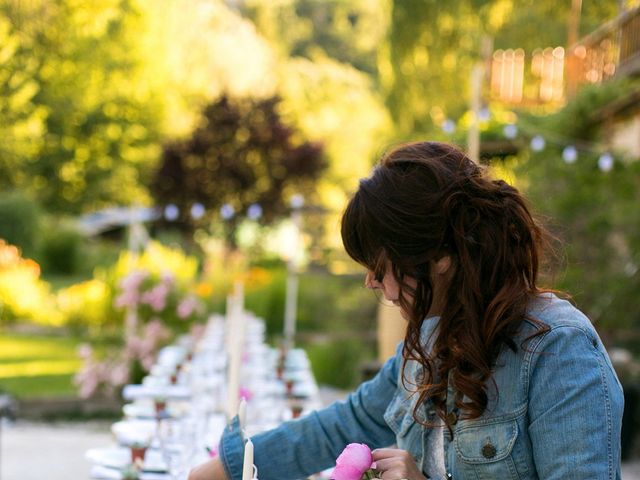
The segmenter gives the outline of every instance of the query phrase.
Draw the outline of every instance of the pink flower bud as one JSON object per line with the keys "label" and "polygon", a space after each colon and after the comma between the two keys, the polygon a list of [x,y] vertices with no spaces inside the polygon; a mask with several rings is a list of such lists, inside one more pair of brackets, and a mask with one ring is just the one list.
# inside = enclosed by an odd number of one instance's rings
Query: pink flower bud
{"label": "pink flower bud", "polygon": [[246,401],[250,401],[253,396],[252,392],[247,388],[243,386],[242,385],[239,389],[239,398],[244,398]]}
{"label": "pink flower bud", "polygon": [[333,471],[331,475],[331,480],[360,480],[363,474],[360,470],[352,466],[348,465],[337,465]]}
{"label": "pink flower bud", "polygon": [[359,480],[365,471],[370,468],[373,461],[371,451],[366,444],[351,443],[345,448],[336,461],[336,467],[333,472],[332,476],[332,480]]}

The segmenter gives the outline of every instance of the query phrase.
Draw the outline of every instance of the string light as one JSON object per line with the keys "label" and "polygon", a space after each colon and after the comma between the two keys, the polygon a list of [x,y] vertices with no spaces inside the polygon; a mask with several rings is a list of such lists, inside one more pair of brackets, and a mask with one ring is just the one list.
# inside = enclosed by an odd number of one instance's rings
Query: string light
{"label": "string light", "polygon": [[290,200],[290,204],[293,209],[301,209],[304,204],[304,197],[300,194],[294,194],[291,198]]}
{"label": "string light", "polygon": [[255,203],[249,206],[247,210],[247,217],[252,220],[257,220],[261,217],[263,212],[262,208],[259,204]]}
{"label": "string light", "polygon": [[230,220],[235,215],[235,211],[234,207],[230,204],[226,203],[221,207],[220,212],[221,217],[225,220]]}
{"label": "string light", "polygon": [[567,164],[571,164],[575,163],[578,157],[578,153],[576,149],[573,145],[569,145],[564,148],[562,154],[563,159]]}
{"label": "string light", "polygon": [[603,172],[608,172],[612,170],[614,165],[614,161],[613,157],[610,153],[606,152],[599,157],[598,161],[598,165],[599,169]]}
{"label": "string light", "polygon": [[190,212],[193,219],[197,220],[201,218],[205,215],[206,211],[204,206],[200,203],[194,203],[191,208]]}
{"label": "string light", "polygon": [[509,139],[513,139],[517,137],[518,133],[518,129],[516,125],[514,124],[509,124],[504,126],[503,131],[505,137]]}
{"label": "string light", "polygon": [[[533,152],[540,152],[545,151],[548,141],[562,148],[562,160],[569,165],[576,164],[580,153],[594,154],[599,153],[597,164],[598,169],[605,174],[612,171],[615,165],[615,158],[610,152],[604,151],[603,145],[588,141],[563,138],[546,131],[544,135],[536,132],[530,139],[529,146]],[[503,126],[502,131],[504,137],[510,140],[517,140],[522,130],[532,133],[538,128],[527,124],[518,119],[518,124],[510,123]],[[163,216],[168,221],[176,221],[180,215],[180,209],[174,204],[168,204],[164,209]],[[247,218],[254,221],[260,219],[263,214],[263,208],[257,202],[249,206],[247,210]],[[202,203],[194,203],[190,210],[191,218],[200,219],[206,214],[206,209]],[[236,213],[234,207],[226,202],[220,209],[220,214],[223,220],[230,220]],[[302,208],[304,204],[304,197],[298,193],[290,197],[289,204],[294,210]],[[456,133],[456,123],[451,119],[447,119],[441,123],[442,130],[448,134]],[[478,119],[482,121],[489,120],[492,115],[488,107],[478,111]]]}
{"label": "string light", "polygon": [[545,149],[546,143],[545,139],[541,136],[539,135],[535,135],[531,140],[530,146],[531,148],[534,152],[539,152]]}
{"label": "string light", "polygon": [[452,134],[455,133],[456,129],[456,125],[452,120],[448,119],[443,122],[441,127],[444,132],[448,134]]}
{"label": "string light", "polygon": [[490,121],[491,117],[491,113],[489,109],[485,107],[485,108],[480,109],[478,113],[478,120],[482,122]]}
{"label": "string light", "polygon": [[164,212],[164,216],[167,221],[174,221],[178,219],[180,212],[179,208],[174,204],[169,204],[165,207]]}

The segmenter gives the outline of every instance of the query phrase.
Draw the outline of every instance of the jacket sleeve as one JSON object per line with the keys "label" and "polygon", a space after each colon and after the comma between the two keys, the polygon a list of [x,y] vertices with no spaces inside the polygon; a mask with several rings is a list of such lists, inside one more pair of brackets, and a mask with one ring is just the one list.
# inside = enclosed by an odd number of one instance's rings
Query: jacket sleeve
{"label": "jacket sleeve", "polygon": [[[329,406],[299,419],[286,422],[277,428],[251,437],[254,447],[254,460],[260,480],[275,480],[303,478],[331,467],[346,445],[354,442],[367,444],[371,449],[392,445],[395,441],[395,435],[383,419],[383,415],[396,390],[399,368],[403,359],[400,353],[386,362],[374,379],[364,383],[344,401],[336,402]],[[236,418],[225,431],[220,442],[219,454],[228,476],[232,480],[240,480],[242,476],[243,442]]]}
{"label": "jacket sleeve", "polygon": [[538,478],[550,479],[584,479],[588,478],[613,479],[620,478],[620,441],[623,400],[622,390],[605,350],[595,332],[575,326],[559,326],[541,336],[533,351],[529,387],[529,431]]}

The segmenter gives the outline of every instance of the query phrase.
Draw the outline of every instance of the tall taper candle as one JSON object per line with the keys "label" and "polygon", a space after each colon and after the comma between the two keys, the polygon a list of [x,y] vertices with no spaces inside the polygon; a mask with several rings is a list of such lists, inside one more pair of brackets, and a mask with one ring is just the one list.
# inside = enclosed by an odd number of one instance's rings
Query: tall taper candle
{"label": "tall taper candle", "polygon": [[242,480],[252,480],[253,476],[253,468],[254,448],[252,442],[248,438],[245,444],[244,454],[243,471]]}
{"label": "tall taper candle", "polygon": [[239,424],[241,431],[243,431],[246,427],[246,420],[247,406],[245,398],[243,397],[240,402],[238,410]]}

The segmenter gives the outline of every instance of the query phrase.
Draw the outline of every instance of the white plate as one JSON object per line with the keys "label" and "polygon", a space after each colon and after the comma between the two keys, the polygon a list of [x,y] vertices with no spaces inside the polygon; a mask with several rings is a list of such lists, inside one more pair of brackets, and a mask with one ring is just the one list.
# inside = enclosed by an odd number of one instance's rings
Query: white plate
{"label": "white plate", "polygon": [[[142,401],[126,404],[123,407],[123,413],[128,417],[132,419],[156,419],[156,412],[155,405],[149,402]],[[181,408],[181,404],[177,404],[172,402],[167,402],[166,411],[169,418],[179,418],[185,414],[185,408]]]}
{"label": "white plate", "polygon": [[161,397],[168,400],[189,400],[191,397],[191,392],[189,388],[183,385],[165,385],[151,386],[135,384],[129,384],[124,387],[122,394],[123,398],[127,400],[144,399],[152,399]]}
{"label": "white plate", "polygon": [[[99,465],[94,465],[91,469],[90,474],[90,478],[98,480],[122,480],[122,473],[120,470],[116,470]],[[167,473],[160,473],[142,472],[140,475],[140,480],[171,480],[171,476]]]}
{"label": "white plate", "polygon": [[[123,447],[106,447],[104,448],[97,448],[89,449],[85,455],[88,460],[96,464],[106,467],[118,470],[122,470],[131,464],[131,452],[129,448]],[[168,468],[161,454],[158,450],[148,449],[145,455],[145,459],[143,467],[143,471],[150,472],[167,472]]]}
{"label": "white plate", "polygon": [[154,419],[134,419],[130,420],[124,420],[117,422],[112,425],[111,429],[119,444],[124,445],[129,445],[133,443],[148,443],[156,433],[158,428],[157,421]]}

